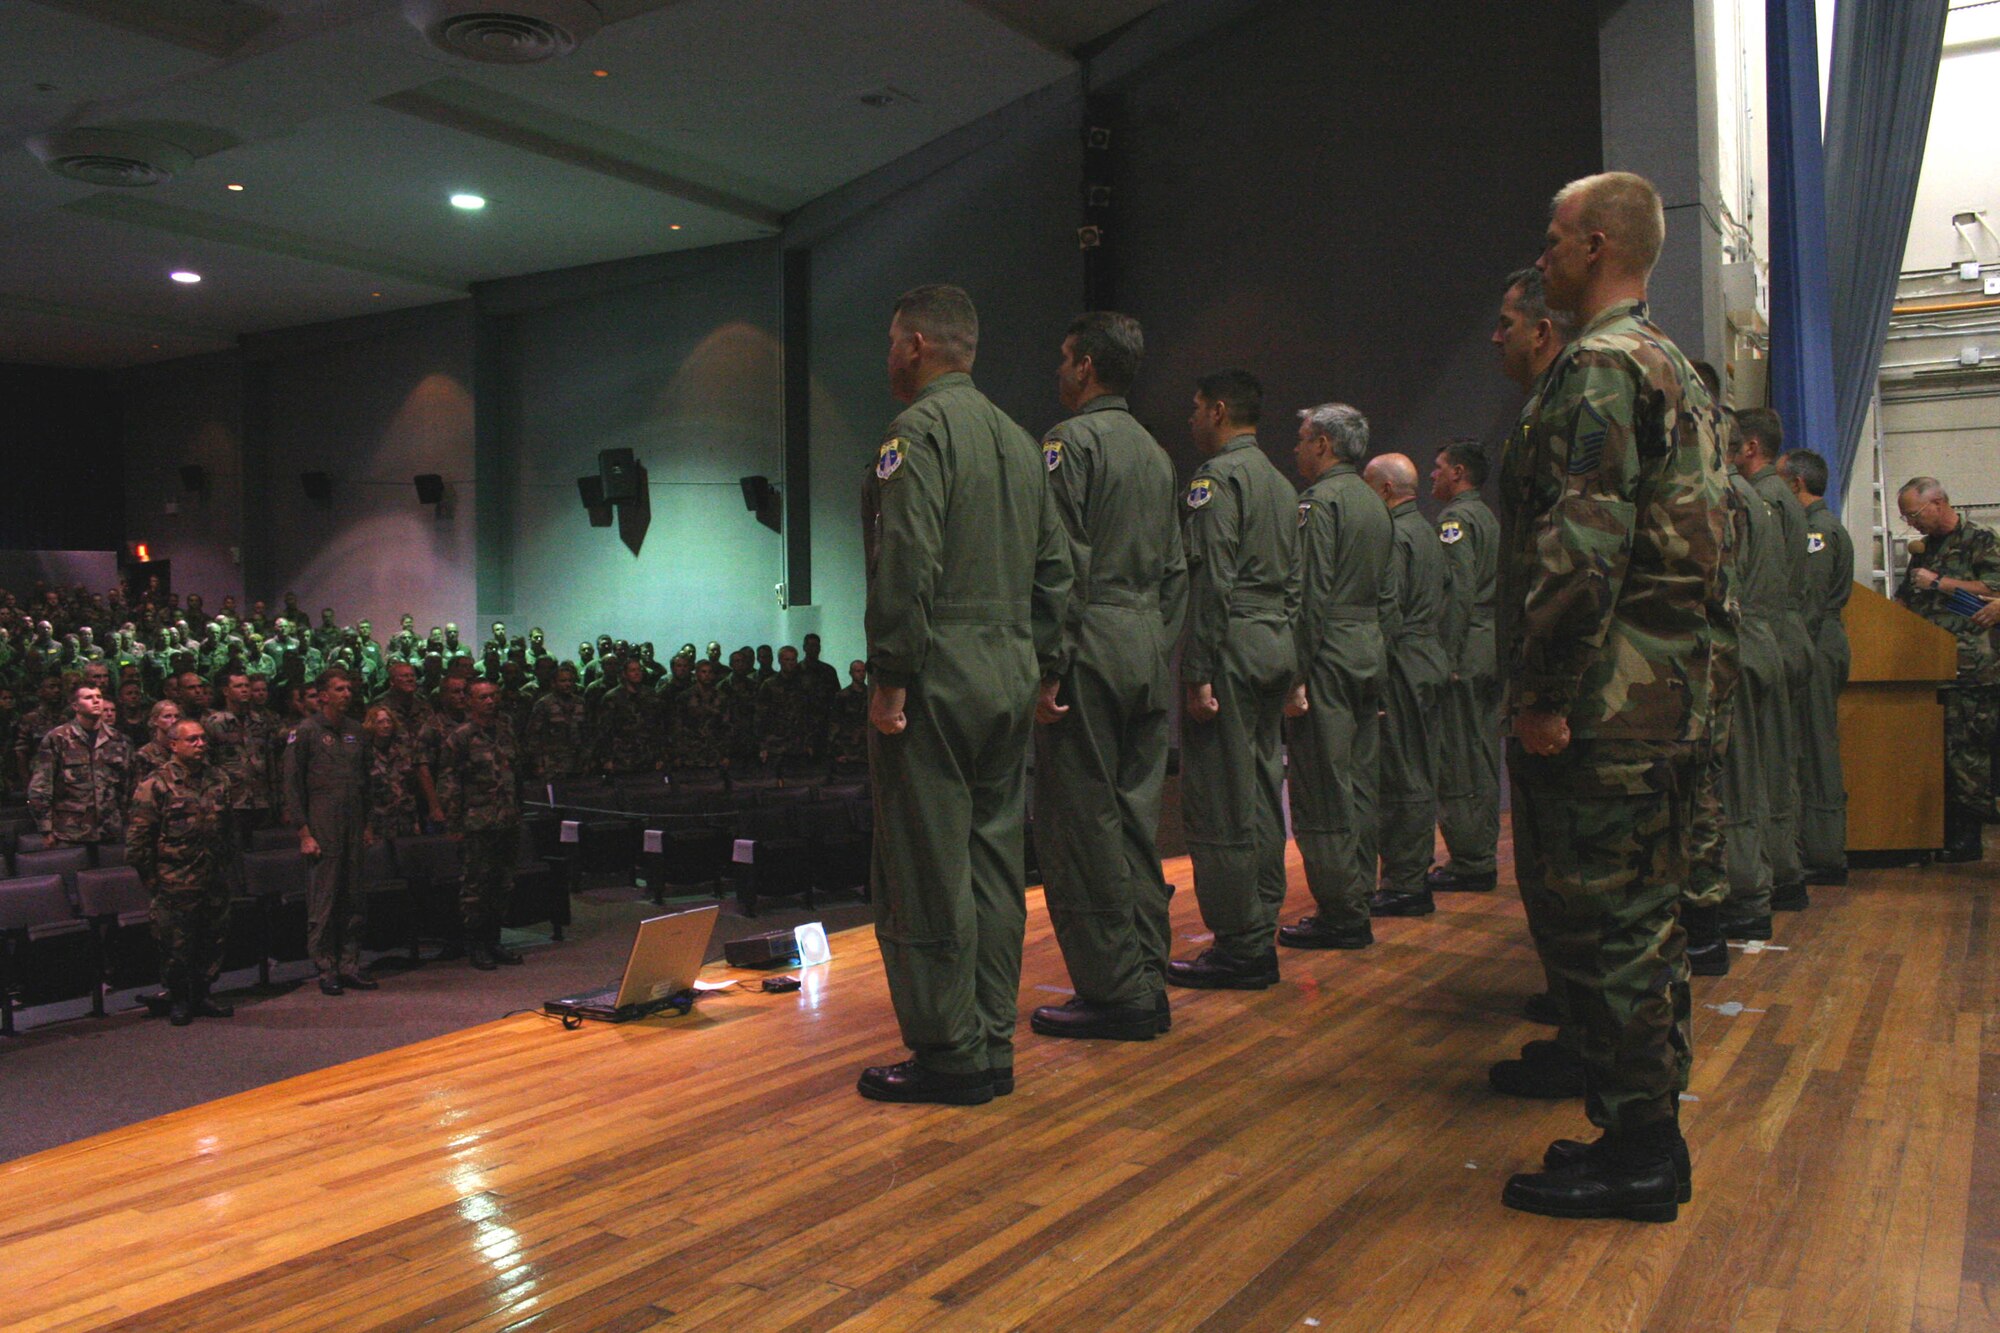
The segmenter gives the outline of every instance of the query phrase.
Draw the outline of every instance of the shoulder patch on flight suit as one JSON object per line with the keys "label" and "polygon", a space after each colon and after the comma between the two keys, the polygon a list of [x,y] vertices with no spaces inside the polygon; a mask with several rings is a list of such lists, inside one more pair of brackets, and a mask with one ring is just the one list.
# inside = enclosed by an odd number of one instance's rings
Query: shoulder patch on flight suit
{"label": "shoulder patch on flight suit", "polygon": [[1586,474],[1596,470],[1600,464],[1608,430],[1608,421],[1587,401],[1581,405],[1575,437],[1572,441],[1567,470],[1570,475]]}
{"label": "shoulder patch on flight suit", "polygon": [[907,450],[905,442],[900,438],[891,438],[883,443],[878,452],[878,459],[875,469],[875,474],[879,480],[886,481],[893,477],[903,463]]}
{"label": "shoulder patch on flight suit", "polygon": [[1439,536],[1442,543],[1448,545],[1455,544],[1463,538],[1464,533],[1461,521],[1454,519],[1448,519],[1441,523],[1439,529]]}
{"label": "shoulder patch on flight suit", "polygon": [[1057,470],[1063,460],[1063,440],[1051,438],[1043,442],[1042,453],[1046,468],[1050,472]]}
{"label": "shoulder patch on flight suit", "polygon": [[1809,532],[1807,547],[1809,554],[1815,554],[1825,549],[1825,542],[1823,532]]}
{"label": "shoulder patch on flight suit", "polygon": [[1298,523],[1301,528],[1308,522],[1313,502],[1309,500],[1301,500],[1298,507]]}
{"label": "shoulder patch on flight suit", "polygon": [[1211,478],[1196,478],[1190,485],[1186,494],[1185,503],[1191,509],[1199,509],[1211,501],[1213,493],[1213,483]]}

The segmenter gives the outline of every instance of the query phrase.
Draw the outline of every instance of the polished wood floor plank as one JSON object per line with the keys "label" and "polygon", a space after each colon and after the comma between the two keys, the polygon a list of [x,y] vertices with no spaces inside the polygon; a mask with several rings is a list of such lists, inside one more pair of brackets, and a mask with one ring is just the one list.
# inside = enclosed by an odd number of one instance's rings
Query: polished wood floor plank
{"label": "polished wood floor plank", "polygon": [[[1518,1019],[1520,999],[1539,983],[1513,893],[1442,896],[1435,917],[1379,923],[1373,950],[1284,957],[1285,982],[1267,993],[1177,992],[1174,1032],[1153,1043],[1064,1043],[1019,1033],[1016,1094],[979,1108],[886,1107],[853,1096],[856,1069],[901,1053],[871,932],[848,932],[796,997],[725,991],[687,1018],[569,1032],[526,1014],[305,1076],[0,1166],[1,1327],[31,1329],[529,1330],[1142,1328],[1593,1329],[1951,1330],[2000,1328],[2000,968],[1989,942],[1997,865],[1864,873],[1779,922],[1779,949],[1734,952],[1731,976],[1696,982],[1697,1067],[1682,1117],[1694,1147],[1696,1197],[1675,1226],[1554,1222],[1501,1210],[1498,1188],[1554,1137],[1588,1132],[1574,1104],[1508,1102],[1486,1090],[1484,1067],[1545,1032]],[[1022,1011],[1068,993],[1038,894],[1032,894]],[[1179,952],[1204,944],[1184,861],[1170,862]],[[1294,851],[1292,912],[1308,904]]]}

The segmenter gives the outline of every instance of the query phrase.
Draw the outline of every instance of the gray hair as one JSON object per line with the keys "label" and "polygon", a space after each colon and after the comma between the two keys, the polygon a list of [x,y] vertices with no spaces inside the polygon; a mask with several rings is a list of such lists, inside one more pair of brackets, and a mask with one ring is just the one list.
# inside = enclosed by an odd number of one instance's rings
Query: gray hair
{"label": "gray hair", "polygon": [[1944,487],[1938,479],[1928,476],[1916,476],[1905,482],[1896,492],[1899,500],[1905,495],[1914,493],[1920,501],[1928,501],[1934,498],[1948,498]]}
{"label": "gray hair", "polygon": [[1367,454],[1369,443],[1369,427],[1366,417],[1357,409],[1341,403],[1328,403],[1299,411],[1298,416],[1308,423],[1310,434],[1327,438],[1332,445],[1335,458],[1341,462],[1358,465]]}

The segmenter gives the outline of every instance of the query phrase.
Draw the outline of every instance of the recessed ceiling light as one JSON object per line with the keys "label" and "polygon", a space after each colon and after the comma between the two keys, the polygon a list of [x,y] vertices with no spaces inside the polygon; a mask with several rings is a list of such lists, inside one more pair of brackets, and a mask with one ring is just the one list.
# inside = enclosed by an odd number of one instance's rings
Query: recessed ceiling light
{"label": "recessed ceiling light", "polygon": [[450,202],[454,207],[468,211],[476,211],[484,208],[487,201],[481,196],[469,193],[457,193],[450,196]]}
{"label": "recessed ceiling light", "polygon": [[382,292],[376,291],[371,293],[371,298],[380,298]]}
{"label": "recessed ceiling light", "polygon": [[670,224],[670,230],[682,230],[682,224],[675,223],[677,224]]}
{"label": "recessed ceiling light", "polygon": [[199,283],[202,279],[200,274],[189,270],[175,270],[170,275],[171,279],[178,283],[189,285]]}
{"label": "recessed ceiling light", "polygon": [[608,71],[603,69],[598,69],[593,71],[593,77],[603,78],[608,77]]}
{"label": "recessed ceiling light", "polygon": [[225,186],[226,190],[233,192],[242,192],[245,188],[242,184],[236,183],[230,183]]}

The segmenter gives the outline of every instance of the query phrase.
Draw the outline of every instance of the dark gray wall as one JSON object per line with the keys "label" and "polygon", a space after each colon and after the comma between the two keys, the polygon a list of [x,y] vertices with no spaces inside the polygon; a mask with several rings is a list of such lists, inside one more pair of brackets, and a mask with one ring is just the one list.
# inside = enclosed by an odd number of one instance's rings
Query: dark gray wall
{"label": "dark gray wall", "polygon": [[[345,621],[367,617],[385,638],[405,610],[416,614],[420,631],[449,620],[468,626],[474,613],[471,368],[473,323],[470,301],[298,333],[251,343],[246,350],[254,365],[248,393],[246,526],[258,552],[252,595],[296,593],[310,616],[331,605]],[[418,502],[412,477],[419,473],[440,473],[447,486],[443,516]],[[333,477],[332,503],[323,507],[305,497],[299,474],[317,469]]]}
{"label": "dark gray wall", "polygon": [[[240,556],[243,542],[243,363],[240,354],[231,352],[130,369],[117,377],[122,422],[123,476],[128,540],[146,542],[156,559],[170,560],[176,590],[201,592],[209,608],[219,607],[223,595],[244,593]],[[185,489],[178,470],[189,464],[204,468],[205,487],[192,492]]]}
{"label": "dark gray wall", "polygon": [[[719,638],[727,648],[774,641],[784,630],[774,586],[784,577],[782,540],[744,508],[738,479],[746,475],[783,476],[776,251],[758,243],[708,251],[659,279],[544,305],[506,318],[516,427],[501,444],[514,449],[513,584],[511,605],[482,604],[482,614],[508,619],[514,633],[538,623],[566,650],[595,631],[654,643],[664,659],[683,641]],[[575,478],[597,473],[599,450],[630,447],[647,473],[651,517],[643,532],[588,527]]]}
{"label": "dark gray wall", "polygon": [[1289,474],[1297,409],[1327,400],[1348,401],[1369,415],[1376,450],[1409,452],[1424,469],[1435,446],[1454,435],[1500,439],[1518,411],[1519,393],[1500,376],[1488,341],[1506,273],[1535,259],[1552,192],[1599,165],[1596,28],[1589,6],[1571,2],[1459,3],[1418,6],[1381,0],[1272,5],[1177,56],[1154,64],[1114,90],[1126,99],[1118,150],[1116,302],[1146,323],[1149,355],[1134,407],[1188,472],[1196,462],[1184,431],[1194,376],[1231,364],[1253,371],[1266,387],[1263,442]]}

